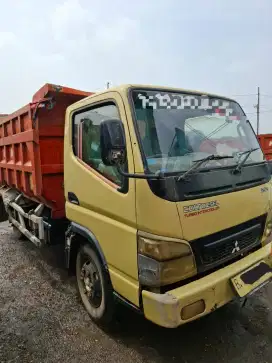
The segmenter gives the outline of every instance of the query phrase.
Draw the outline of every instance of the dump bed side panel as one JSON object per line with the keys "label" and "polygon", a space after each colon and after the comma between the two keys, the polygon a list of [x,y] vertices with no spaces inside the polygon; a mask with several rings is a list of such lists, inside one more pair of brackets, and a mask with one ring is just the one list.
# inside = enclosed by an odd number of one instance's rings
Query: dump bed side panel
{"label": "dump bed side panel", "polygon": [[264,153],[267,160],[272,160],[272,134],[261,134],[257,136],[261,147]]}
{"label": "dump bed side panel", "polygon": [[0,176],[1,184],[6,184],[11,187],[17,188],[29,196],[39,195],[41,191],[41,176],[37,169],[39,165],[38,131],[32,128],[31,112],[31,108],[29,104],[13,114],[9,115],[1,120],[0,129]]}
{"label": "dump bed side panel", "polygon": [[65,112],[67,107],[71,104],[91,94],[90,93],[59,86],[45,84],[33,97],[32,102],[14,113],[6,116],[0,119],[0,183],[17,189],[33,200],[46,204],[51,210],[53,218],[60,218],[64,217],[63,163],[63,147]]}

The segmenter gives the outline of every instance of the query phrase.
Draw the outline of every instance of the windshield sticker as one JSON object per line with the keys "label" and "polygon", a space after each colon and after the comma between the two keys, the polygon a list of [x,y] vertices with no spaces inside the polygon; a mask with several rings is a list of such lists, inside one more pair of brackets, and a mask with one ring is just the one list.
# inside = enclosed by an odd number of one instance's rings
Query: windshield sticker
{"label": "windshield sticker", "polygon": [[219,202],[215,200],[210,202],[193,204],[188,206],[184,206],[183,208],[184,216],[186,217],[190,217],[195,216],[206,213],[215,211],[219,209],[220,208],[219,203]]}
{"label": "windshield sticker", "polygon": [[231,107],[232,102],[222,99],[211,98],[206,96],[194,96],[190,95],[170,94],[158,93],[154,95],[138,94],[138,99],[140,99],[142,103],[142,108],[145,109],[149,108],[154,109],[183,109],[194,110],[192,109],[206,110],[212,113],[222,116],[229,116],[233,113],[233,109]]}

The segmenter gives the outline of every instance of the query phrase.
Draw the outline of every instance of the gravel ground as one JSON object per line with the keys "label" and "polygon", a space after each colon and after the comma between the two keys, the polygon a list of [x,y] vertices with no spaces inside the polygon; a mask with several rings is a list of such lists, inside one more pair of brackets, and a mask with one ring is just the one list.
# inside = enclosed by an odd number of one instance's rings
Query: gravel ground
{"label": "gravel ground", "polygon": [[39,250],[29,242],[16,240],[7,224],[0,224],[0,362],[120,362],[129,363],[146,362],[213,363],[221,362],[236,363],[247,362],[272,363],[272,285],[264,289],[249,300],[245,308],[241,308],[238,302],[232,303],[202,319],[174,330],[169,330],[158,327],[147,321],[142,317],[124,307],[119,307],[116,323],[109,330],[103,330],[90,321],[76,294],[75,279],[69,276],[64,268],[62,249],[58,246]]}

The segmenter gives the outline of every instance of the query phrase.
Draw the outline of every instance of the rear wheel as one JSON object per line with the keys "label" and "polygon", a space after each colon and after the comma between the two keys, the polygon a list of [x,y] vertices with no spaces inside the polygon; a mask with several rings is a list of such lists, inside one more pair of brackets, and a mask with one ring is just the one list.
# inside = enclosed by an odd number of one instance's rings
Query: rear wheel
{"label": "rear wheel", "polygon": [[114,306],[113,291],[108,272],[106,271],[97,254],[89,245],[85,244],[80,247],[77,255],[76,266],[76,270],[77,284],[80,296],[85,307],[90,316],[95,322],[104,324],[111,322],[114,312]]}

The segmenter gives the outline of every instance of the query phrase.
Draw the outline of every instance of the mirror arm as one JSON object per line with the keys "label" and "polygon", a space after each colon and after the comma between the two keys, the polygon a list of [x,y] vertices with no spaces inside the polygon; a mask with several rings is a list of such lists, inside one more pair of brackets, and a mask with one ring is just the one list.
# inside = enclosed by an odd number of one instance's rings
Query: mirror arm
{"label": "mirror arm", "polygon": [[161,179],[163,178],[163,174],[161,172],[157,174],[141,174],[137,173],[133,174],[124,172],[120,167],[120,165],[118,164],[116,164],[117,169],[120,174],[125,177],[137,179]]}

